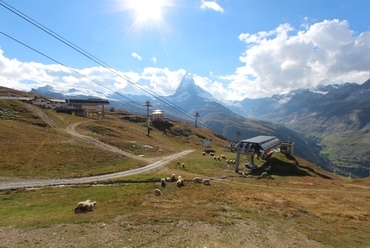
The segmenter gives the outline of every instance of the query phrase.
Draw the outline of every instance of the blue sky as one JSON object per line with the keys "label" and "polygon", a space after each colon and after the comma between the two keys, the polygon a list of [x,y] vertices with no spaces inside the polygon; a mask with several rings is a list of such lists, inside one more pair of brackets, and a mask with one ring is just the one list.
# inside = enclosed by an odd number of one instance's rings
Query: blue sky
{"label": "blue sky", "polygon": [[[145,88],[162,95],[172,95],[177,88],[185,71],[193,75],[196,84],[207,90],[219,100],[239,100],[269,96],[300,88],[314,87],[320,84],[351,82],[362,83],[370,78],[370,19],[368,15],[370,1],[366,0],[218,0],[214,1],[198,0],[65,0],[61,1],[39,0],[0,0],[0,32],[10,36],[112,89],[122,93],[145,94],[120,77],[104,68],[42,31],[1,5],[5,5],[19,11],[108,64],[113,70],[137,82]],[[25,91],[49,84],[61,92],[74,88],[87,92],[91,90],[107,93],[107,89],[0,34],[0,85]]]}

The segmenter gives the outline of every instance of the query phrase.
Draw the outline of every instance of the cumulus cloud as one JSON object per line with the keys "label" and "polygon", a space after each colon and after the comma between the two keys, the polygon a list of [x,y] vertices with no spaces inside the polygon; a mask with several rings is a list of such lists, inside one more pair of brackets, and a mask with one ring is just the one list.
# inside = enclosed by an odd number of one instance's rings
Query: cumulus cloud
{"label": "cumulus cloud", "polygon": [[224,9],[217,3],[215,2],[217,1],[210,1],[202,0],[201,3],[201,7],[199,7],[203,10],[214,10],[214,11],[223,13],[224,11]]}
{"label": "cumulus cloud", "polygon": [[245,92],[238,97],[254,97],[269,96],[274,93],[280,93],[299,88],[315,87],[320,84],[326,85],[332,83],[355,82],[361,83],[370,78],[370,71],[368,66],[370,62],[370,31],[357,34],[349,28],[349,22],[334,19],[303,26],[301,30],[296,30],[289,24],[279,25],[275,30],[263,31],[254,34],[246,33],[240,34],[239,39],[246,44],[246,48],[239,58],[245,65],[236,69],[234,75],[220,77],[231,82],[228,88],[229,92],[238,91]]}
{"label": "cumulus cloud", "polygon": [[[305,23],[296,29],[288,23],[279,25],[275,29],[251,33],[243,33],[239,35],[239,41],[245,44],[245,49],[238,59],[243,64],[230,75],[214,76],[219,74],[211,71],[206,76],[193,75],[196,84],[208,91],[216,98],[220,100],[241,100],[245,98],[256,98],[269,96],[299,88],[315,87],[320,84],[326,85],[333,83],[353,82],[362,83],[370,78],[370,31],[359,33],[351,30],[348,22],[344,20],[327,20],[310,24],[308,18],[303,18]],[[23,62],[5,57],[0,48],[0,84],[7,87],[26,91],[46,85],[52,85],[55,90],[63,93],[72,88],[84,90],[93,90],[105,95],[117,91],[137,95],[147,94],[142,89],[165,96],[174,94],[181,81],[182,77],[186,72],[184,69],[172,70],[165,68],[148,67],[140,71],[112,72],[103,67],[98,66],[80,69],[75,69],[78,73],[58,64],[44,64],[33,62]],[[132,53],[133,58],[142,59],[138,54]],[[152,62],[156,62],[156,58],[152,57]],[[141,87],[135,87],[136,82]]]}
{"label": "cumulus cloud", "polygon": [[131,56],[139,60],[142,60],[141,56],[134,52],[134,53],[131,54]]}

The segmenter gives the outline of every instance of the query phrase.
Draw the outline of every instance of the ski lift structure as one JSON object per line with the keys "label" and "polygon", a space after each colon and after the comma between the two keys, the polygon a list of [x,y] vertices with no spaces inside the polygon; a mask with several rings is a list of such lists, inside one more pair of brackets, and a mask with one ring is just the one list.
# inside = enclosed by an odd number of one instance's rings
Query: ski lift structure
{"label": "ski lift structure", "polygon": [[254,163],[254,159],[255,155],[259,156],[263,159],[267,158],[269,155],[275,151],[280,148],[281,143],[279,139],[277,137],[273,136],[257,136],[252,138],[244,140],[239,141],[235,146],[235,149],[237,153],[236,159],[236,163],[235,172],[239,173],[239,168],[240,156],[241,154],[245,154],[250,157],[250,164],[249,164],[253,169]]}

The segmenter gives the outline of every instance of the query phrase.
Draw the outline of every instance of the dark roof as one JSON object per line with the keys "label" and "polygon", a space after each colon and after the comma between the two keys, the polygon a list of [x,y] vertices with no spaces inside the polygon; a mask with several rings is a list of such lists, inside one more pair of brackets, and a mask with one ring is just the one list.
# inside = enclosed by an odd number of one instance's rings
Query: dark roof
{"label": "dark roof", "polygon": [[244,140],[241,140],[240,143],[247,144],[258,144],[262,149],[266,151],[267,150],[278,147],[280,144],[281,143],[279,139],[274,136],[257,136],[252,138]]}
{"label": "dark roof", "polygon": [[90,98],[88,99],[66,99],[66,103],[70,105],[94,105],[92,106],[101,105],[108,105],[110,104],[109,100],[104,99]]}

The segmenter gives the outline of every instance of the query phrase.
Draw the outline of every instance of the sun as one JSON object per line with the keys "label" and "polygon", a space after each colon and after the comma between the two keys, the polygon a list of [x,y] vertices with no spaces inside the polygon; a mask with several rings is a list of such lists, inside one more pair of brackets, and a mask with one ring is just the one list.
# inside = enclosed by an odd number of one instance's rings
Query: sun
{"label": "sun", "polygon": [[138,19],[143,21],[160,19],[162,15],[162,12],[163,0],[132,0],[131,2],[131,6],[134,10]]}

